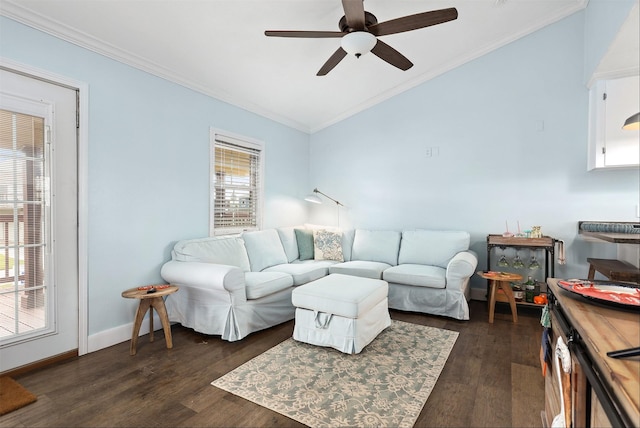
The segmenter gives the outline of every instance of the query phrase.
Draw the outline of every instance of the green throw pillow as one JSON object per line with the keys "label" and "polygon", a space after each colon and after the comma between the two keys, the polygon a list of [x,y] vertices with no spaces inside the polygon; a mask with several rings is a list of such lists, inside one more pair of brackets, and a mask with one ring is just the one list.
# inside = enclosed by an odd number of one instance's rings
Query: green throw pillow
{"label": "green throw pillow", "polygon": [[295,234],[299,253],[299,260],[309,260],[314,259],[314,238],[312,230],[302,229],[294,229]]}

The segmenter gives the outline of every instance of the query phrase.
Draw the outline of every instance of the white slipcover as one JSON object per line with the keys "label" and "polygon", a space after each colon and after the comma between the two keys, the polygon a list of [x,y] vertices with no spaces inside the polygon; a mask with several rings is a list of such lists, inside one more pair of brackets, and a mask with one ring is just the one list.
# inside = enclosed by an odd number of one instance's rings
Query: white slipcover
{"label": "white slipcover", "polygon": [[347,354],[358,353],[391,323],[387,300],[388,286],[385,281],[338,274],[333,274],[297,288],[292,292],[292,303],[296,307],[293,339],[318,346],[331,347]]}

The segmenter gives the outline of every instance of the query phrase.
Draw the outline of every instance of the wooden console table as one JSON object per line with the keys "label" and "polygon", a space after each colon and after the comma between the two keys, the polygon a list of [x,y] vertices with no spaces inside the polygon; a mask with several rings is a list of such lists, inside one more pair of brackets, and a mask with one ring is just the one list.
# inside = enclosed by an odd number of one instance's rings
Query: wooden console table
{"label": "wooden console table", "polygon": [[586,258],[590,266],[587,279],[591,280],[595,279],[595,271],[599,272],[610,280],[614,281],[629,282],[640,284],[640,269],[639,269],[627,262],[618,260],[608,259]]}
{"label": "wooden console table", "polygon": [[[540,288],[540,293],[546,293],[546,278],[555,276],[555,245],[556,241],[553,237],[545,236],[539,238],[513,237],[506,237],[496,234],[491,234],[487,236],[487,271],[509,271],[518,275],[518,272],[512,272],[513,268],[505,268],[496,266],[492,266],[492,250],[495,248],[505,248],[510,247],[518,249],[544,250],[543,278],[542,282],[539,282]],[[525,306],[541,308],[543,305],[523,301],[516,301],[516,306]],[[487,298],[490,299],[490,281],[487,287]]]}

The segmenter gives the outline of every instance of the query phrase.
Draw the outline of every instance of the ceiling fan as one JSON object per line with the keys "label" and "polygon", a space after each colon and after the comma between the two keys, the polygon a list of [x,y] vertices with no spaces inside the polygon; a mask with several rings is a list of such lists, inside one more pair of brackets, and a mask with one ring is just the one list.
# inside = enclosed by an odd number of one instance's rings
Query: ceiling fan
{"label": "ceiling fan", "polygon": [[450,8],[420,13],[406,16],[379,23],[373,14],[364,10],[363,0],[341,0],[345,15],[340,19],[338,25],[341,31],[310,31],[268,30],[264,32],[266,36],[301,38],[341,38],[341,45],[325,63],[318,72],[317,76],[324,76],[336,66],[348,53],[354,55],[358,58],[369,51],[388,63],[402,70],[407,70],[412,67],[413,63],[395,49],[378,39],[377,37],[405,32],[439,24],[457,19],[458,15],[456,8]]}

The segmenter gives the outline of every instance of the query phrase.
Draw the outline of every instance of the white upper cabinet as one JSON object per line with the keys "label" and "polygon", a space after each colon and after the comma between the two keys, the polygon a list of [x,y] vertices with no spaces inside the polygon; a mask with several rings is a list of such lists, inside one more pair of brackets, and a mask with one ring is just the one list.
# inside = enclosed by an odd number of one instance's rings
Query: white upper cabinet
{"label": "white upper cabinet", "polygon": [[640,111],[640,76],[635,76],[597,81],[590,91],[589,138],[588,169],[631,167],[638,167],[640,163],[640,131],[622,129],[626,119]]}
{"label": "white upper cabinet", "polygon": [[640,164],[640,138],[639,131],[623,130],[622,128],[627,118],[640,112],[640,90],[639,86],[640,74],[640,4],[636,1],[607,50],[601,58],[598,65],[591,75],[588,84],[590,89],[588,147],[588,169],[638,168]]}

